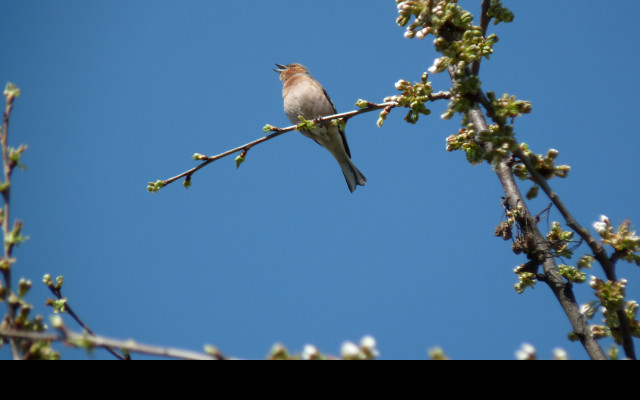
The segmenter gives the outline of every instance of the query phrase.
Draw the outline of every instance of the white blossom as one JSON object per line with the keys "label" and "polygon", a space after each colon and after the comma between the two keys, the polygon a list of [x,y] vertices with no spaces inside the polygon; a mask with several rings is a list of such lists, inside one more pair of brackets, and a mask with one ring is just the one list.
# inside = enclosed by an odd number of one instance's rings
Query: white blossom
{"label": "white blossom", "polygon": [[351,342],[346,342],[342,344],[340,352],[342,358],[347,360],[352,359],[356,359],[360,356],[360,351],[359,347],[355,344]]}
{"label": "white blossom", "polygon": [[301,356],[303,360],[311,360],[316,357],[319,353],[318,349],[313,345],[307,345],[304,346]]}
{"label": "white blossom", "polygon": [[520,350],[516,351],[516,359],[519,360],[523,361],[530,360],[534,360],[536,357],[536,351],[535,347],[530,344],[526,343],[524,344],[523,344]]}
{"label": "white blossom", "polygon": [[560,348],[557,348],[553,350],[553,356],[555,360],[568,360],[569,358],[568,354],[565,350]]}

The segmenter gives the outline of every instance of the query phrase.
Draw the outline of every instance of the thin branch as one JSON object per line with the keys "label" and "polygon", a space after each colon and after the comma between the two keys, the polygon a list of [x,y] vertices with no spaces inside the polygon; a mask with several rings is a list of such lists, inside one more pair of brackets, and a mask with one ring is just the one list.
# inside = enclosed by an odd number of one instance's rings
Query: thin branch
{"label": "thin branch", "polygon": [[[272,127],[273,133],[261,138],[246,144],[224,152],[215,156],[207,157],[205,161],[200,165],[164,181],[162,186],[165,186],[175,181],[184,177],[191,176],[200,169],[213,162],[239,152],[243,151],[247,151],[253,147],[282,135],[282,134],[296,130],[297,126],[293,125],[285,128]],[[347,119],[356,115],[370,112],[388,107],[393,108],[398,106],[398,103],[394,102],[386,102],[388,103],[376,104],[371,103],[371,106],[364,109],[351,111],[349,112],[319,118],[316,122],[323,122],[341,118]]]}
{"label": "thin branch", "polygon": [[[608,280],[614,282],[618,282],[615,270],[615,260],[609,257],[601,243],[592,236],[588,229],[584,228],[573,216],[557,194],[553,190],[546,179],[542,177],[532,164],[529,159],[519,147],[513,154],[520,159],[530,174],[533,181],[538,184],[563,216],[567,225],[571,228],[587,243],[594,255],[594,257],[601,265]],[[622,309],[617,311],[617,314],[622,332],[623,346],[626,355],[629,359],[636,360],[635,347],[628,317],[626,313]]]}
{"label": "thin branch", "polygon": [[[64,307],[64,312],[68,313],[83,329],[88,334],[95,337],[97,336],[80,318],[73,310],[70,306],[68,302],[65,302]],[[57,299],[62,300],[63,298],[60,289],[55,287],[52,283],[51,285],[47,285],[51,292],[55,295]],[[109,347],[104,347],[108,352],[120,360],[129,360],[129,358],[117,353],[114,349]]]}
{"label": "thin branch", "polygon": [[[3,129],[0,136],[0,142],[2,149],[4,180],[2,183],[3,187],[2,194],[4,202],[2,221],[2,227],[4,242],[4,255],[2,272],[5,283],[3,300],[7,303],[8,310],[7,318],[10,326],[14,326],[16,310],[16,305],[11,299],[12,294],[11,269],[11,259],[13,244],[6,241],[11,233],[10,222],[10,196],[11,176],[12,168],[10,164],[8,145],[9,123],[14,97],[6,95],[6,106],[3,116]],[[10,346],[14,360],[20,359],[19,350],[14,340],[10,340]]]}
{"label": "thin branch", "polygon": [[482,33],[483,36],[486,37],[488,27],[492,18],[488,14],[489,9],[491,5],[491,0],[482,0],[481,7],[481,15],[480,26]]}
{"label": "thin branch", "polygon": [[[491,0],[482,0],[481,9],[481,14],[480,27],[482,31],[482,35],[486,38],[488,27],[490,22],[492,18],[488,14],[489,8],[491,4]],[[473,76],[478,76],[480,71],[481,59],[473,63],[472,72]]]}
{"label": "thin branch", "polygon": [[79,348],[117,348],[124,351],[163,357],[187,360],[217,360],[224,359],[219,356],[196,352],[188,350],[140,344],[130,340],[119,340],[73,332],[65,329],[60,329],[60,334],[21,331],[11,330],[0,328],[0,337],[33,341],[40,341],[61,342],[69,346]]}
{"label": "thin branch", "polygon": [[[185,177],[190,177],[196,172],[207,165],[218,160],[239,152],[247,151],[252,148],[260,144],[275,138],[285,133],[297,130],[297,125],[284,128],[271,127],[273,133],[244,145],[237,147],[214,156],[206,157],[201,158],[204,162],[196,167],[161,182],[163,187],[175,181]],[[360,109],[338,114],[322,117],[313,121],[317,123],[339,119],[343,119],[347,120],[358,115],[367,113],[378,110],[395,108],[401,106],[396,102],[387,102],[378,104],[369,102],[366,108]],[[446,99],[450,98],[450,92],[433,93],[430,97],[431,101]]]}

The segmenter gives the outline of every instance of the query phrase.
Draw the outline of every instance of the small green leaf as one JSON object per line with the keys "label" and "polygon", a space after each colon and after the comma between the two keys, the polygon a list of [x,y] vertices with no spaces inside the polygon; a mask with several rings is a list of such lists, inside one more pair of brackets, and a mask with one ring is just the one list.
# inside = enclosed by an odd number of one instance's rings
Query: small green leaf
{"label": "small green leaf", "polygon": [[65,312],[66,310],[66,305],[67,299],[65,298],[61,298],[63,299],[53,300],[52,305],[54,314],[60,314]]}
{"label": "small green leaf", "polygon": [[159,180],[155,182],[149,182],[148,186],[147,187],[147,191],[155,193],[161,189],[165,186],[165,182],[161,180]]}
{"label": "small green leaf", "polygon": [[367,108],[371,106],[371,103],[365,100],[361,99],[359,99],[355,104],[355,106],[359,107],[361,109]]}
{"label": "small green leaf", "polygon": [[15,98],[19,97],[19,96],[21,92],[20,90],[15,84],[8,82],[6,85],[4,92],[4,96],[6,97],[8,103],[12,103]]}
{"label": "small green leaf", "polygon": [[246,158],[243,156],[241,155],[235,158],[236,166],[237,168],[241,167],[239,166],[246,161]]}
{"label": "small green leaf", "polygon": [[268,133],[272,131],[276,131],[277,129],[277,128],[269,124],[266,124],[263,128],[264,133]]}
{"label": "small green leaf", "polygon": [[536,184],[527,192],[526,197],[528,200],[532,200],[536,198],[538,196],[539,190],[539,186]]}

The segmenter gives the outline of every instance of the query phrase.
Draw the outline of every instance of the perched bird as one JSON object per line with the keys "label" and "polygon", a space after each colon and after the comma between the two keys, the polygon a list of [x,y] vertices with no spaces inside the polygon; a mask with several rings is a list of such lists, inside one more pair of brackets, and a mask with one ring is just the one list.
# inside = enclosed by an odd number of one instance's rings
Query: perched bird
{"label": "perched bird", "polygon": [[[300,123],[299,116],[311,121],[321,117],[337,114],[337,110],[324,88],[310,74],[307,68],[299,64],[294,64],[285,65],[275,64],[279,69],[274,69],[279,75],[283,85],[284,110],[291,123],[296,125]],[[350,191],[354,192],[358,185],[362,186],[366,185],[366,178],[356,167],[351,160],[351,155],[344,130],[328,121],[326,122],[317,122],[314,129],[301,131],[304,135],[312,139],[331,153],[339,163]]]}

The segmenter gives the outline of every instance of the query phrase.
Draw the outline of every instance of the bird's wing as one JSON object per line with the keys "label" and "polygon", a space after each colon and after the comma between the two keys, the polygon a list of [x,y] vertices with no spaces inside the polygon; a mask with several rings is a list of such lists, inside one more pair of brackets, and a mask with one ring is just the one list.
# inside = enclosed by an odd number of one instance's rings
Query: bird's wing
{"label": "bird's wing", "polygon": [[[341,136],[344,148],[349,158],[351,158],[351,155],[347,140],[346,135],[343,129],[339,127],[339,132]],[[338,114],[337,110],[326,90],[323,88],[324,95],[328,101],[329,102],[334,114]]]}

